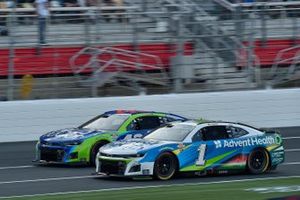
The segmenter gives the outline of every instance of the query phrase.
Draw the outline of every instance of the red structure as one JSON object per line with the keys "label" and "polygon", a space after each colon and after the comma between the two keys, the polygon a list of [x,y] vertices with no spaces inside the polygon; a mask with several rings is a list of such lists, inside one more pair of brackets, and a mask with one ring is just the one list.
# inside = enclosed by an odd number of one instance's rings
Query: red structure
{"label": "red structure", "polygon": [[[14,66],[14,75],[22,75],[26,74],[39,75],[66,74],[65,75],[73,73],[69,62],[70,59],[74,54],[82,49],[82,47],[75,46],[73,47],[44,47],[39,50],[35,48],[19,48],[15,49]],[[160,58],[164,67],[167,69],[169,68],[170,58],[176,55],[176,46],[172,44],[162,43],[158,43],[156,44],[142,44],[138,46],[139,51],[144,53],[151,54]],[[7,76],[8,72],[9,58],[9,49],[0,50],[0,76]],[[185,49],[184,54],[189,55],[193,54],[193,47],[191,43],[185,44]],[[134,45],[125,44],[123,45],[117,45],[112,47],[128,50],[134,50]],[[77,60],[76,64],[86,64],[90,57],[87,55],[82,55],[79,60]],[[151,65],[154,59],[141,58],[140,62]],[[112,59],[111,55],[107,54],[102,54],[101,57],[102,60],[108,60]],[[87,73],[92,70],[86,70]],[[121,56],[117,57],[121,59]]]}
{"label": "red structure", "polygon": [[[255,45],[254,53],[259,57],[261,67],[268,67],[272,66],[276,57],[279,52],[279,51],[295,46],[296,44],[300,44],[300,40],[297,41],[289,39],[271,39],[265,42],[259,41],[255,41],[254,45]],[[283,53],[281,59],[283,60],[289,58],[293,58],[299,49],[293,49],[293,50]],[[289,62],[282,63],[282,65],[287,65],[291,64],[292,61],[287,61]]]}
{"label": "red structure", "polygon": [[[74,54],[83,48],[78,46],[74,46],[72,47],[45,47],[38,50],[32,47],[28,48],[19,48],[15,49],[14,66],[14,75],[23,75],[27,74],[38,75],[50,75],[54,74],[61,75],[68,75],[73,73],[69,61]],[[254,51],[260,61],[260,65],[263,67],[270,67],[274,62],[274,60],[279,51],[293,46],[296,44],[300,44],[300,40],[297,41],[289,39],[271,39],[266,42],[256,41],[254,42],[255,47]],[[150,44],[140,44],[138,47],[139,51],[143,53],[151,54],[160,58],[164,67],[168,69],[170,65],[170,58],[176,55],[176,47],[174,44],[162,43],[152,43]],[[7,76],[8,72],[9,56],[9,49],[2,49],[0,52],[0,76]],[[184,55],[193,55],[193,47],[192,43],[185,43]],[[290,58],[294,57],[296,53],[299,49],[294,49],[283,54],[282,59]],[[126,50],[134,50],[134,46],[129,44],[120,45],[112,46],[114,47]],[[76,64],[85,64],[90,58],[88,55],[82,55]],[[154,64],[153,59],[141,58],[140,62],[151,65]],[[107,54],[101,54],[101,60],[108,60],[112,59],[111,55]],[[291,64],[292,60],[281,64],[286,65]],[[91,72],[91,69],[84,71],[88,73]],[[121,55],[118,59],[124,59]],[[112,67],[107,70],[113,71]],[[247,63],[246,61],[241,63]]]}

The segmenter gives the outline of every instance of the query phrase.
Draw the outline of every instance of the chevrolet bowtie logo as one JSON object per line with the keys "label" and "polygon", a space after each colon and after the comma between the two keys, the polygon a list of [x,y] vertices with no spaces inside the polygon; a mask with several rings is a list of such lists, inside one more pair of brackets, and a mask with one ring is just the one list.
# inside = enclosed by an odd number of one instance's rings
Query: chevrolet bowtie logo
{"label": "chevrolet bowtie logo", "polygon": [[216,148],[221,148],[222,146],[222,144],[220,140],[216,140],[218,141],[214,141]]}

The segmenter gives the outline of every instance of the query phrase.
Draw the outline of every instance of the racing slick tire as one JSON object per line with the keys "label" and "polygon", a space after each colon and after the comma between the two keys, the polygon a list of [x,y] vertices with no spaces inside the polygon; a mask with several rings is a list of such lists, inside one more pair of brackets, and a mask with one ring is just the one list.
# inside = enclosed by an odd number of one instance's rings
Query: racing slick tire
{"label": "racing slick tire", "polygon": [[106,144],[110,143],[107,141],[100,141],[96,143],[91,150],[90,155],[90,162],[89,162],[91,166],[95,166],[96,164],[96,159],[97,153],[98,153],[100,148]]}
{"label": "racing slick tire", "polygon": [[276,170],[277,169],[277,165],[275,166],[271,166],[269,170],[272,171]]}
{"label": "racing slick tire", "polygon": [[261,149],[256,149],[249,154],[247,162],[247,166],[250,173],[255,174],[261,174],[267,171],[269,167],[270,161],[269,155],[267,151],[264,149],[259,148]]}
{"label": "racing slick tire", "polygon": [[172,178],[175,174],[177,170],[177,160],[175,156],[171,153],[169,152],[165,152],[161,154],[160,154],[156,160],[154,166],[154,178],[161,180],[168,180]]}

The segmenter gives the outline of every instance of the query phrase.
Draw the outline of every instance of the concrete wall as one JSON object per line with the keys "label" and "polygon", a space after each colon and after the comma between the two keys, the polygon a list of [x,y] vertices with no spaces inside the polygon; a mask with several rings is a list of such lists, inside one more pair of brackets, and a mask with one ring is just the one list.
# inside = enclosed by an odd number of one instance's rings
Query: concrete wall
{"label": "concrete wall", "polygon": [[80,99],[46,100],[24,101],[0,102],[0,142],[15,141],[37,140],[40,135],[52,130],[69,127],[77,126],[83,122],[94,116],[109,110],[118,109],[137,109],[170,112],[186,116],[192,118],[197,118],[201,117],[209,119],[236,121],[244,122],[259,127],[275,127],[300,126],[300,89],[288,89],[284,90],[241,91],[231,92],[224,92],[204,93],[182,94],[157,95],[147,96],[119,97],[96,98]]}

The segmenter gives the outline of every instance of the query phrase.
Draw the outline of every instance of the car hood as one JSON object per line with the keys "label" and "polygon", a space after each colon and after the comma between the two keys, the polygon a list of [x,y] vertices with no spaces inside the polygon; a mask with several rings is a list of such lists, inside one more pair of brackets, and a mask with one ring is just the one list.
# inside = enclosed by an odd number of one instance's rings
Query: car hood
{"label": "car hood", "polygon": [[67,129],[63,129],[55,131],[52,131],[40,137],[40,141],[55,142],[74,141],[84,140],[85,139],[92,136],[101,134],[108,133],[108,132],[96,130],[86,129],[73,128],[69,128]]}
{"label": "car hood", "polygon": [[100,153],[110,155],[127,155],[134,154],[145,153],[150,150],[166,144],[174,143],[176,142],[158,141],[154,140],[136,139],[132,139],[130,140],[123,140],[110,143],[104,146],[100,149]]}

